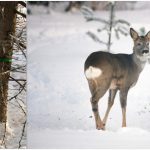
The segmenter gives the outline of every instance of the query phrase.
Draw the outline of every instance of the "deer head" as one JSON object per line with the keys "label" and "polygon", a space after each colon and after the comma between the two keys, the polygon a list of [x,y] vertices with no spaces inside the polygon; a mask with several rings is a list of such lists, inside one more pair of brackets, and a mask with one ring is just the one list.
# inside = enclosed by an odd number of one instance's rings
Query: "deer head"
{"label": "deer head", "polygon": [[139,36],[137,32],[132,28],[130,28],[130,34],[134,42],[134,45],[133,49],[134,53],[139,60],[140,58],[140,61],[147,61],[148,59],[149,58],[150,58],[149,42],[150,40],[150,31],[144,36]]}

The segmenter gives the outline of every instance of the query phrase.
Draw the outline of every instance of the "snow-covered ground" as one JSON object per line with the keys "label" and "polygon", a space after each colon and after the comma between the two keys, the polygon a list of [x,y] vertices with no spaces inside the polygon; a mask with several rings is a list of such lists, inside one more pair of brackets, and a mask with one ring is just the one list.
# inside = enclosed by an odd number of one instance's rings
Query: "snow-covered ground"
{"label": "snow-covered ground", "polygon": [[[109,117],[106,131],[99,131],[95,129],[95,124],[90,104],[90,93],[87,82],[84,75],[83,69],[85,60],[90,53],[98,50],[105,49],[104,46],[94,42],[86,33],[88,30],[95,31],[99,25],[97,22],[92,22],[86,23],[81,13],[67,13],[51,12],[51,14],[42,14],[28,16],[28,148],[150,148],[150,96],[149,87],[150,89],[150,82],[149,78],[150,74],[150,65],[147,65],[142,73],[136,86],[132,89],[130,91],[128,95],[127,118],[127,128],[121,128],[121,111],[118,94],[117,96]],[[144,10],[140,11],[122,11],[117,13],[117,17],[128,20],[137,31],[141,27],[145,26],[147,30],[150,29],[150,22],[149,18],[150,10]],[[113,37],[112,53],[132,53],[132,40],[129,36],[125,37],[122,36],[119,41]],[[100,101],[99,106],[101,115],[103,116],[107,106],[107,102],[108,92]],[[96,15],[107,18],[107,12],[101,12]],[[106,38],[105,33],[101,37]]]}

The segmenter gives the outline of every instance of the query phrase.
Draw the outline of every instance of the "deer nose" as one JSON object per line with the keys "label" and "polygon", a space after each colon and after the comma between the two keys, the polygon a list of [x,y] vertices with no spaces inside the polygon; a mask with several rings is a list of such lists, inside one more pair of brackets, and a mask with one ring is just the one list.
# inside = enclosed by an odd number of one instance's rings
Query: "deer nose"
{"label": "deer nose", "polygon": [[149,50],[143,50],[142,53],[144,54],[145,52],[145,54],[149,53]]}

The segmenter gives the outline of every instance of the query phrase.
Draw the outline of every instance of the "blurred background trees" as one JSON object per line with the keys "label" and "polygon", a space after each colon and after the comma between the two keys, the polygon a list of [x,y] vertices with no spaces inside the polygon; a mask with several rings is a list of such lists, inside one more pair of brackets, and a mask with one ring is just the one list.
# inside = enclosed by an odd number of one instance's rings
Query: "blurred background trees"
{"label": "blurred background trees", "polygon": [[[100,10],[99,11],[105,10],[109,10],[108,2],[106,1],[67,1],[63,2],[55,1],[29,1],[28,4],[31,5],[35,5],[39,6],[42,5],[52,10],[61,10],[65,12],[72,12],[80,10],[82,6],[86,6],[90,8],[94,11]],[[134,10],[135,8],[135,6],[137,2],[135,1],[120,1],[122,2],[117,1],[116,6],[116,10]],[[33,11],[29,8],[28,11],[30,13]]]}
{"label": "blurred background trees", "polygon": [[[78,1],[58,2],[54,2],[56,1],[50,2],[46,1],[42,2],[37,2],[31,1],[33,2],[28,2],[28,13],[31,14],[35,12],[34,7],[30,8],[30,6],[41,6],[45,7],[45,13],[49,14],[50,13],[54,11],[57,11],[65,13],[69,13],[82,12],[87,22],[93,21],[97,21],[100,25],[101,26],[97,29],[96,33],[90,32],[92,31],[87,31],[87,33],[95,42],[99,42],[101,44],[105,45],[106,48],[105,49],[106,51],[110,51],[112,43],[112,34],[114,33],[117,39],[119,39],[121,34],[125,36],[127,36],[129,32],[130,23],[128,22],[123,18],[116,19],[116,11],[129,10],[134,10],[137,3],[136,1],[124,1],[118,2],[120,1],[115,2],[103,1]],[[107,11],[107,12],[109,15],[109,17],[104,19],[103,16],[97,17],[95,17],[95,12],[97,11]],[[105,40],[101,39],[103,38],[99,36],[102,32],[106,32],[108,38]]]}

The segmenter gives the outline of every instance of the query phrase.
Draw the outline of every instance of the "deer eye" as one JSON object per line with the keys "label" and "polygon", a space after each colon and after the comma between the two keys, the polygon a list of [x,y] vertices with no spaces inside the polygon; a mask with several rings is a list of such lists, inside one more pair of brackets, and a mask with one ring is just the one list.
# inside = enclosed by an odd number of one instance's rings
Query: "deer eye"
{"label": "deer eye", "polygon": [[143,45],[141,43],[137,43],[138,47],[139,46]]}

